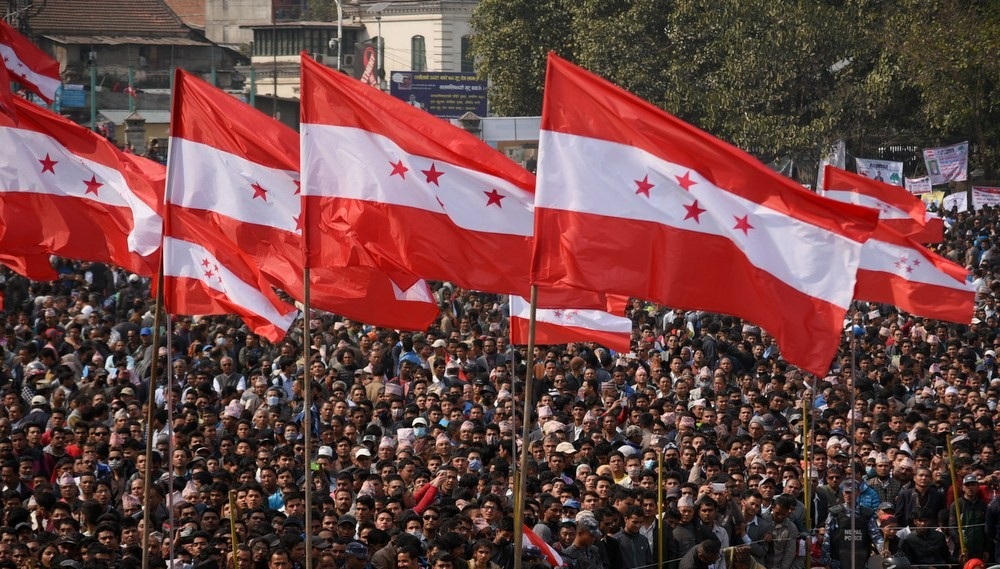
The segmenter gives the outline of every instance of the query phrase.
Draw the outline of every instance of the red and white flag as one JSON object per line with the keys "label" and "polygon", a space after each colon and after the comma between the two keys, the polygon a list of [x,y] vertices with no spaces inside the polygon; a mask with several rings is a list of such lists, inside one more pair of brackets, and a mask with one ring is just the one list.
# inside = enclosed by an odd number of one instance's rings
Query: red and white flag
{"label": "red and white flag", "polygon": [[[301,197],[299,189],[299,138],[297,132],[184,71],[176,72],[174,119],[170,150],[175,167],[172,171],[171,218],[184,224],[212,228],[218,233],[212,241],[229,242],[253,260],[267,286],[277,287],[301,302],[304,291]],[[426,330],[440,311],[425,281],[419,281],[406,289],[395,285],[386,275],[367,267],[338,270],[323,267],[311,271],[311,306],[375,325],[412,330]]]}
{"label": "red and white flag", "polygon": [[207,233],[188,233],[189,227],[178,227],[176,233],[170,223],[168,206],[167,234],[163,241],[164,261],[164,303],[166,311],[173,314],[238,314],[251,330],[273,342],[280,341],[294,321],[296,311],[279,300],[271,289],[261,290],[260,285],[252,281],[255,271],[251,263],[236,250],[227,248],[227,244],[212,243]]}
{"label": "red and white flag", "polygon": [[523,535],[528,541],[532,545],[538,548],[553,568],[558,568],[564,565],[564,561],[560,555],[550,544],[546,542],[535,533],[527,525],[523,525]]}
{"label": "red and white flag", "polygon": [[[606,311],[582,309],[536,309],[536,344],[563,344],[571,342],[596,342],[618,352],[629,352],[633,321],[621,315],[626,304],[622,302],[612,310]],[[510,329],[511,343],[515,345],[523,345],[528,344],[530,317],[530,303],[525,299],[515,295],[510,295]]]}
{"label": "red and white flag", "polygon": [[529,296],[528,272],[533,228],[534,177],[472,134],[303,56],[302,63],[301,141],[303,194],[307,203],[306,235],[309,266],[374,266],[394,275],[446,280],[464,288]]}
{"label": "red and white flag", "polygon": [[851,302],[862,245],[877,224],[874,210],[829,201],[771,170],[746,153],[695,128],[614,85],[550,53],[547,70],[538,170],[533,281],[541,285],[557,284],[648,299],[677,308],[706,310],[735,315],[762,326],[778,340],[788,361],[818,375],[825,373],[838,349],[842,319]]}
{"label": "red and white flag", "polygon": [[54,101],[57,91],[61,84],[59,62],[37,46],[5,22],[0,19],[0,57],[13,78],[24,86],[50,103]]}
{"label": "red and white flag", "polygon": [[901,309],[919,316],[967,324],[971,322],[975,304],[975,290],[968,281],[968,270],[930,251],[912,239],[902,235],[890,227],[880,225],[863,247],[855,293],[857,300],[895,305]]}
{"label": "red and white flag", "polygon": [[0,155],[0,252],[24,260],[11,266],[29,278],[50,279],[55,275],[40,260],[50,255],[115,264],[144,276],[153,276],[158,268],[162,221],[159,211],[162,201],[164,168],[143,159],[124,154],[111,143],[87,129],[21,98],[13,98],[19,122],[15,123],[0,115],[0,147],[5,149]]}
{"label": "red and white flag", "polygon": [[868,178],[827,164],[825,168],[822,196],[833,200],[878,209],[880,223],[891,228],[904,236],[908,236],[921,243],[935,243],[943,240],[943,220],[928,215],[924,202],[903,188]]}

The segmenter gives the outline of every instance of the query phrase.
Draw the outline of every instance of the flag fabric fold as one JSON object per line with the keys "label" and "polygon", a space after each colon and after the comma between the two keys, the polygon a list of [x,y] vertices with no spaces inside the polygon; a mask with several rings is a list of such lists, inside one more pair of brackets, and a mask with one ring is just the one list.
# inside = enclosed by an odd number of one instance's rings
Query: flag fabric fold
{"label": "flag fabric fold", "polygon": [[[299,139],[295,131],[187,73],[178,70],[175,80],[175,110],[170,150],[172,158],[171,219],[214,230],[213,242],[224,242],[240,250],[260,273],[249,278],[264,288],[277,287],[296,300],[303,300],[304,288],[301,201],[299,175]],[[424,280],[400,288],[385,275],[368,267],[336,269],[324,267],[311,270],[311,306],[375,325],[412,330],[425,330],[438,315],[438,308]]]}
{"label": "flag fabric fold", "polygon": [[[192,227],[185,226],[173,227],[168,223],[169,233],[164,240],[164,304],[167,312],[175,314],[238,314],[252,331],[274,342],[280,341],[294,321],[296,312],[285,305],[270,291],[262,292],[249,276],[253,273],[252,267],[238,259],[239,254],[224,247],[203,247],[195,242],[208,243],[198,237],[208,237],[191,231]],[[184,238],[175,238],[173,232]]]}
{"label": "flag fabric fold", "polygon": [[825,374],[838,348],[842,318],[851,302],[862,245],[876,226],[876,212],[849,204],[831,203],[772,171],[746,153],[687,124],[604,80],[550,53],[547,71],[539,156],[532,280],[541,286],[565,286],[648,299],[677,308],[707,310],[735,315],[762,326],[777,339],[787,360],[815,374]]}
{"label": "flag fabric fold", "polygon": [[880,225],[863,247],[855,293],[855,297],[860,300],[894,305],[906,311],[920,316],[967,324],[971,321],[975,305],[975,290],[968,281],[968,270],[930,251],[912,239],[901,234],[888,226]]}
{"label": "flag fabric fold", "polygon": [[[565,309],[536,309],[535,340],[537,344],[563,344],[571,342],[596,342],[620,353],[628,352],[631,344],[632,321],[621,315],[621,311],[606,310]],[[509,301],[510,307],[510,329],[511,343],[515,345],[524,345],[528,343],[530,319],[530,304],[526,299],[512,294]]]}
{"label": "flag fabric fold", "polygon": [[54,101],[58,90],[61,85],[59,62],[41,49],[5,22],[0,19],[0,58],[12,77],[25,87],[50,103]]}
{"label": "flag fabric fold", "polygon": [[878,209],[880,224],[891,228],[901,234],[923,243],[936,243],[943,240],[943,223],[941,219],[928,216],[925,203],[904,188],[868,178],[827,164],[825,168],[822,195],[833,200]]}
{"label": "flag fabric fold", "polygon": [[0,247],[12,267],[31,279],[50,280],[55,276],[45,259],[50,255],[115,264],[144,276],[153,276],[158,269],[162,222],[159,210],[162,203],[164,168],[141,158],[124,154],[108,141],[85,128],[32,103],[15,97],[14,101],[18,122],[0,119],[0,146],[6,149],[0,156]]}

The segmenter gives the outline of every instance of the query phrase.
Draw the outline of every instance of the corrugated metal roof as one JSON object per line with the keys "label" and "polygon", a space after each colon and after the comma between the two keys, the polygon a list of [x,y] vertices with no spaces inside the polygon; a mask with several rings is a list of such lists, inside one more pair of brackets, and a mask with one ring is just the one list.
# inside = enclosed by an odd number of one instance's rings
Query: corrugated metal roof
{"label": "corrugated metal roof", "polygon": [[126,36],[94,36],[45,34],[44,37],[58,43],[70,45],[108,45],[112,46],[121,45],[145,45],[190,46],[208,46],[212,44],[185,37],[160,37]]}
{"label": "corrugated metal roof", "polygon": [[[145,119],[147,124],[169,124],[170,114],[170,110],[144,110],[140,109],[136,111]],[[126,118],[131,114],[128,109],[102,109],[98,112],[106,120],[117,125],[124,124]]]}

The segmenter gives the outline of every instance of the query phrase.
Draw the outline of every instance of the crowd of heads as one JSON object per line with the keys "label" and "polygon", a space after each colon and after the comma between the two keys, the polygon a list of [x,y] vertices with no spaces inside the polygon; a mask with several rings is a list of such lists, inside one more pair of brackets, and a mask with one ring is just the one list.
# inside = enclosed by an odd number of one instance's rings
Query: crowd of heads
{"label": "crowd of heads", "polygon": [[[794,541],[819,564],[832,564],[820,533],[842,508],[863,507],[877,525],[877,545],[898,548],[901,534],[931,531],[945,536],[951,556],[958,550],[948,511],[954,484],[962,501],[990,503],[997,476],[996,430],[1000,397],[998,288],[1000,217],[989,210],[950,215],[947,237],[938,252],[971,268],[979,296],[971,325],[931,321],[884,306],[858,304],[846,315],[841,351],[825,377],[813,377],[785,361],[773,335],[735,317],[671,309],[634,299],[626,311],[635,325],[630,353],[616,353],[590,342],[538,347],[532,354],[508,341],[504,298],[437,284],[441,316],[430,330],[412,333],[373,327],[325,313],[311,313],[280,342],[271,343],[250,332],[233,316],[172,316],[157,334],[148,281],[102,265],[58,260],[59,282],[34,284],[5,271],[0,404],[0,470],[3,516],[0,532],[0,567],[86,568],[140,566],[144,543],[151,567],[220,568],[234,560],[239,569],[299,569],[309,560],[320,569],[509,569],[514,565],[514,505],[523,505],[526,525],[580,569],[590,568],[582,551],[600,550],[599,565],[635,569],[660,556],[675,565],[687,555],[712,564],[730,547],[730,565],[780,566],[772,534],[755,536],[754,519],[766,520],[787,541]],[[530,566],[552,565],[545,549],[529,544],[519,555]],[[312,395],[310,448],[305,448],[304,396]],[[993,537],[966,541],[986,552]],[[534,385],[526,394],[524,378],[530,364]],[[521,453],[528,453],[527,471],[519,472]],[[805,509],[805,487],[816,503]],[[524,477],[522,497],[514,473]]]}

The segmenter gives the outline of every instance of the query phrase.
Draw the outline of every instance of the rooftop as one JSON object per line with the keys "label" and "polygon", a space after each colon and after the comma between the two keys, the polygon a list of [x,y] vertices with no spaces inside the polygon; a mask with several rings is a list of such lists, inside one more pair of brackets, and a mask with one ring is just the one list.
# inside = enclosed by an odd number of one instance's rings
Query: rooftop
{"label": "rooftop", "polygon": [[31,20],[32,32],[42,35],[56,35],[60,34],[73,36],[90,35],[113,36],[119,35],[136,36],[186,36],[190,31],[181,20],[168,6],[164,0],[47,0],[44,9]]}

